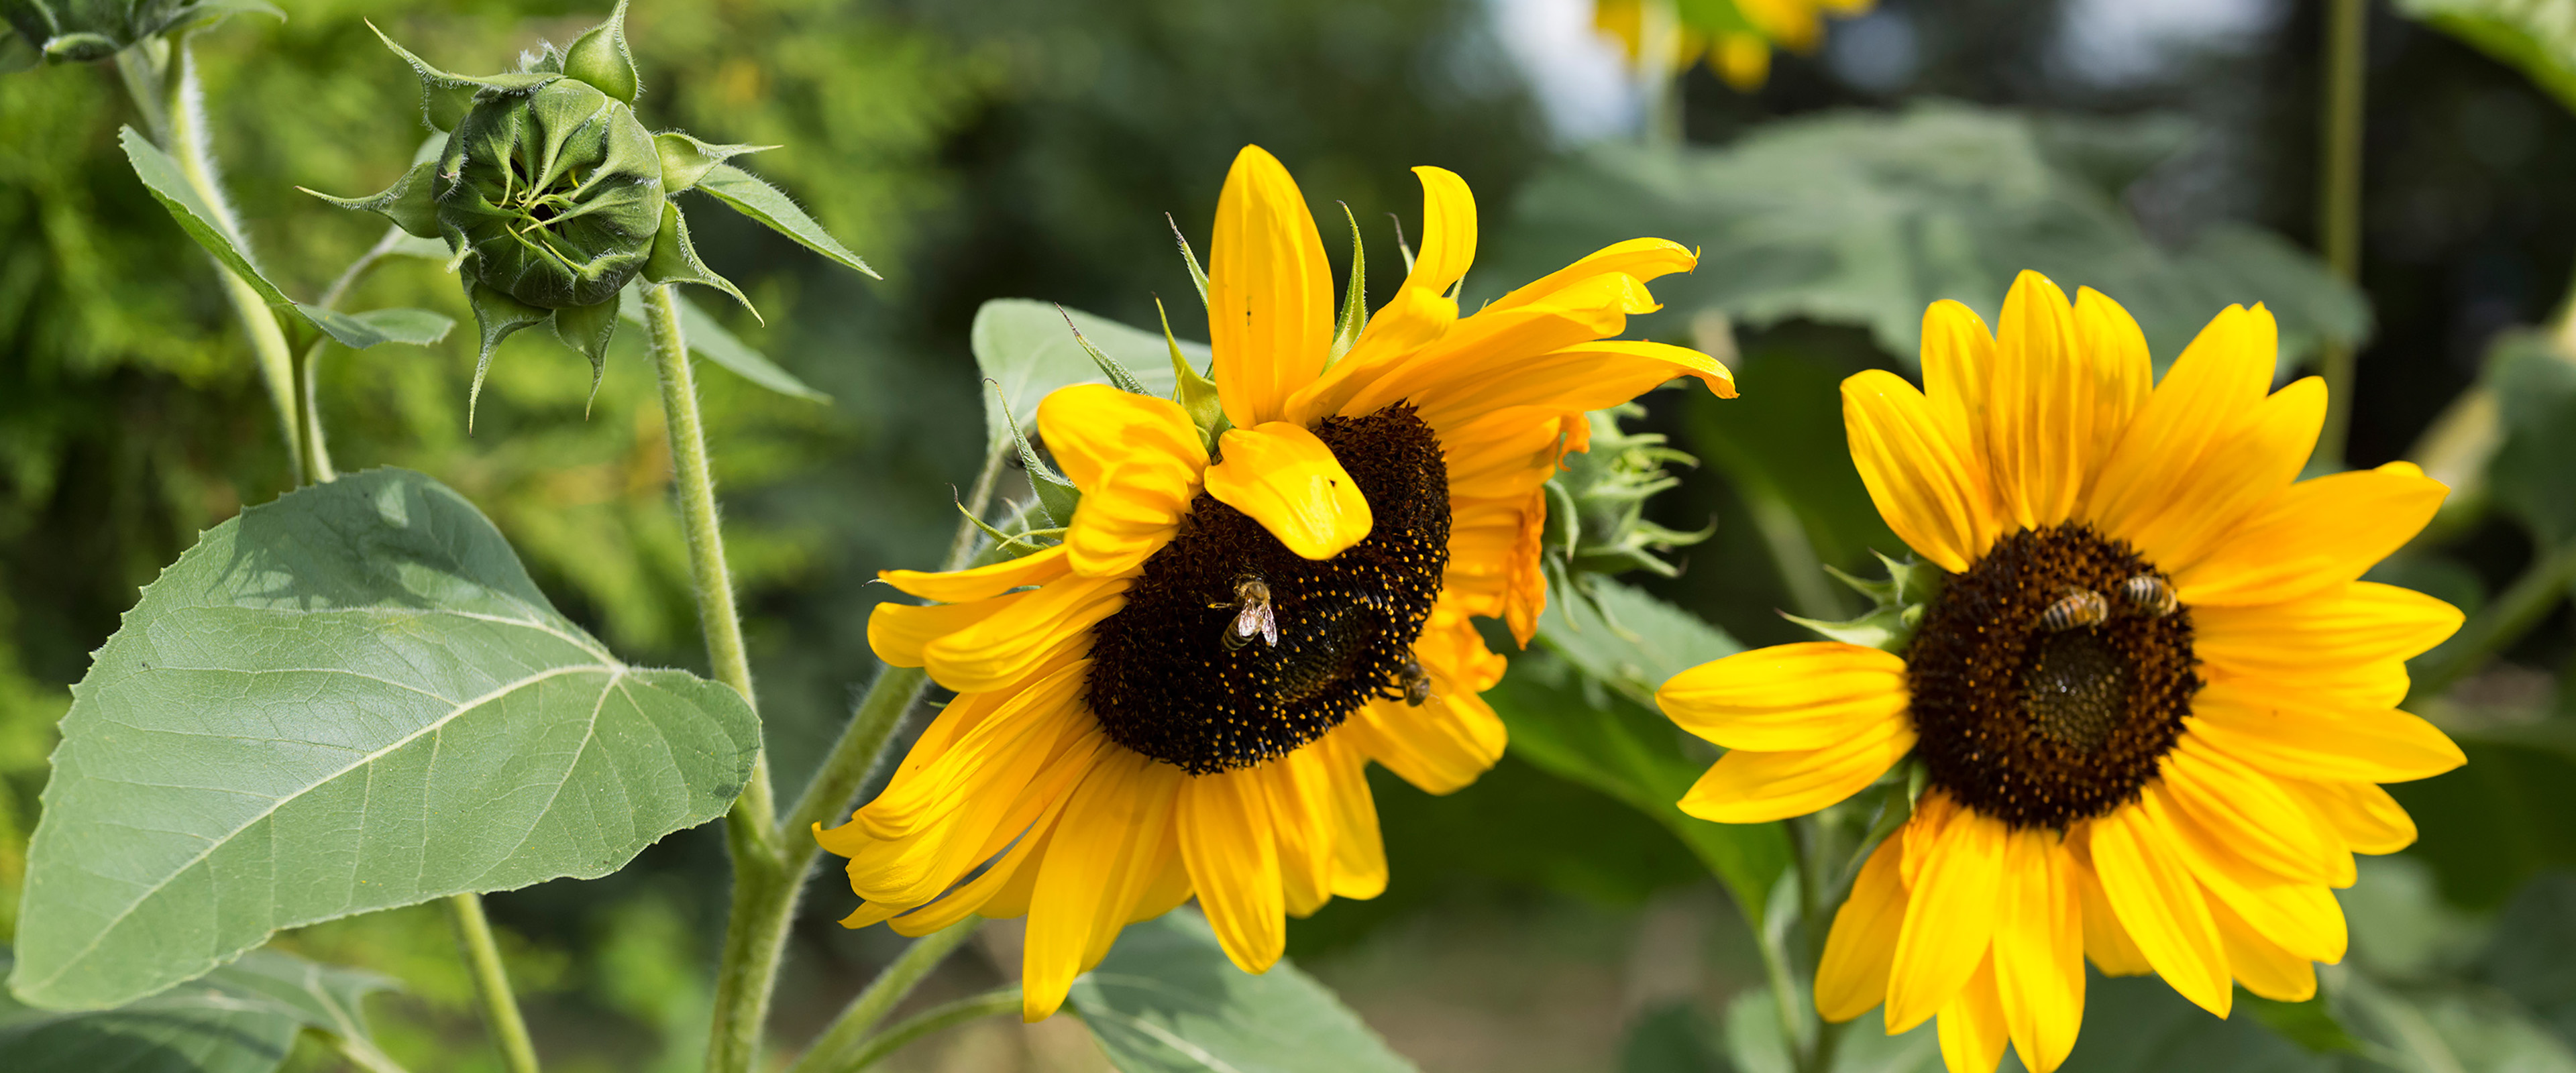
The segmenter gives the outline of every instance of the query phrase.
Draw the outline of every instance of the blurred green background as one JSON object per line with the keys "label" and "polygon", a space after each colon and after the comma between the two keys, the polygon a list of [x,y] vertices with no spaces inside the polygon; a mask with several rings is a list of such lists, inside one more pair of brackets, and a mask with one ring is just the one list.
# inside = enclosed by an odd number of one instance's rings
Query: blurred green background
{"label": "blurred green background", "polygon": [[[2225,302],[2271,301],[2296,345],[2364,333],[2350,464],[2423,456],[2427,430],[2476,383],[2503,399],[2449,478],[2463,491],[2436,530],[2383,572],[2475,610],[2537,574],[2547,583],[2516,642],[2426,709],[2469,741],[2471,769],[2402,791],[2428,841],[2372,878],[2381,923],[2417,939],[2357,939],[2365,966],[2493,982],[2563,1034],[2576,1030],[2576,980],[2512,985],[2483,937],[2505,911],[2576,958],[2566,880],[2533,881],[2576,862],[2576,746],[2563,670],[2574,637],[2557,559],[2576,485],[2570,359],[2545,337],[2576,259],[2576,127],[2565,104],[2489,55],[2384,6],[2372,14],[2362,304],[2297,252],[2313,242],[2321,4],[2288,0],[1885,0],[1741,94],[1700,67],[1679,80],[1682,156],[1643,147],[1646,102],[1584,0],[714,0],[647,0],[631,14],[650,125],[784,147],[752,161],[887,276],[868,283],[724,213],[697,223],[700,251],[768,316],[707,308],[833,401],[790,400],[713,368],[701,376],[773,761],[793,786],[875,670],[863,636],[877,569],[934,562],[980,454],[968,323],[986,298],[1032,296],[1145,325],[1164,296],[1183,335],[1203,335],[1163,214],[1201,242],[1232,152],[1255,141],[1285,160],[1321,212],[1342,201],[1369,230],[1373,305],[1402,277],[1384,217],[1419,218],[1411,164],[1447,166],[1475,188],[1485,236],[1469,295],[1490,297],[1596,246],[1646,233],[1705,248],[1706,262],[1631,333],[1727,351],[1745,393],[1738,402],[1652,395],[1643,426],[1708,461],[1649,511],[1682,531],[1718,523],[1678,578],[1645,586],[1755,644],[1798,635],[1774,610],[1830,611],[1837,599],[1800,560],[1853,568],[1899,546],[1875,518],[1843,453],[1835,382],[1862,367],[1908,368],[1908,317],[1945,294],[1992,311],[2016,267],[2102,288],[2141,313],[2161,360]],[[143,585],[208,526],[284,491],[284,458],[250,358],[200,257],[134,179],[114,141],[130,111],[108,67],[0,76],[0,933],[5,933],[65,692]],[[1425,1070],[1673,1070],[1760,971],[1733,908],[1680,841],[1652,818],[1514,757],[1468,791],[1435,800],[1387,778],[1378,794],[1394,873],[1386,895],[1293,925],[1290,950]],[[627,331],[586,420],[587,363],[537,332],[503,345],[472,436],[463,431],[470,342],[330,354],[320,403],[342,469],[399,464],[454,485],[499,522],[556,602],[634,661],[703,668],[649,364]],[[270,276],[313,294],[382,230],[293,190],[365,193],[393,180],[420,139],[411,74],[367,32],[369,18],[437,64],[478,71],[595,22],[600,7],[553,0],[306,0],[284,21],[239,17],[200,39],[216,153]],[[727,876],[718,834],[707,827],[669,838],[619,875],[489,898],[550,1066],[561,1070],[688,1069],[695,1063]],[[406,980],[376,1007],[381,1040],[413,1069],[493,1069],[444,920],[425,907],[306,928],[289,946]],[[780,999],[779,1026],[801,1039],[851,995],[901,940],[835,926],[852,899],[829,873],[811,887]],[[913,1069],[1100,1069],[1079,1027],[985,1024],[905,1055]],[[451,277],[407,261],[374,277],[354,305],[422,305],[471,322]],[[968,956],[946,968],[925,1001],[991,983],[993,960]]]}

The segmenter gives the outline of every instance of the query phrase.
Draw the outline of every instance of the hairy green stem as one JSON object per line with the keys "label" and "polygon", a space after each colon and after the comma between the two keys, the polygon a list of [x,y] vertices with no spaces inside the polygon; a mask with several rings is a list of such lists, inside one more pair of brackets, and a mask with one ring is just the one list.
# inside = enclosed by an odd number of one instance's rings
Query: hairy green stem
{"label": "hairy green stem", "polygon": [[[184,38],[174,41],[158,39],[118,52],[116,61],[120,75],[158,145],[172,156],[184,177],[209,210],[210,220],[247,257],[250,249],[235,214],[218,184],[192,58]],[[289,457],[291,480],[300,486],[305,480],[305,455],[292,350],[277,317],[257,291],[220,262],[213,263],[226,295],[251,344],[264,384],[276,409]]]}
{"label": "hairy green stem", "polygon": [[886,967],[839,1015],[787,1073],[822,1073],[855,1067],[853,1059],[868,1042],[869,1032],[926,976],[979,930],[980,919],[971,918],[919,939]]}
{"label": "hairy green stem", "polygon": [[2543,551],[2499,597],[2467,621],[2449,646],[2414,675],[2408,701],[2411,705],[2438,696],[2481,667],[2498,652],[2518,640],[2569,595],[2569,585],[2576,580],[2576,542]]}
{"label": "hairy green stem", "polygon": [[479,896],[473,893],[462,893],[446,898],[482,1005],[483,1017],[509,1073],[537,1073],[539,1067],[533,1046],[512,991]]}
{"label": "hairy green stem", "polygon": [[[707,1059],[709,1073],[746,1073],[755,1062],[792,916],[796,882],[783,874],[767,760],[763,753],[725,819],[735,881],[716,982]],[[670,285],[644,287],[645,323],[657,366],[676,483],[676,497],[689,550],[693,585],[714,676],[757,707],[721,535],[705,436],[690,360]]]}
{"label": "hairy green stem", "polygon": [[917,1040],[956,1025],[987,1017],[1019,1012],[1022,1006],[1021,988],[1012,986],[937,1006],[898,1023],[860,1047],[844,1064],[817,1068],[828,1073],[860,1073]]}
{"label": "hairy green stem", "polygon": [[[2362,147],[2364,118],[2367,6],[2364,0],[2330,0],[2324,46],[2324,83],[2321,89],[2318,244],[2331,272],[2348,283],[2357,280],[2361,242]],[[2356,354],[2353,342],[2327,341],[2322,350],[2321,371],[2328,390],[2328,411],[2314,456],[2338,468],[2344,463],[2354,397]]]}

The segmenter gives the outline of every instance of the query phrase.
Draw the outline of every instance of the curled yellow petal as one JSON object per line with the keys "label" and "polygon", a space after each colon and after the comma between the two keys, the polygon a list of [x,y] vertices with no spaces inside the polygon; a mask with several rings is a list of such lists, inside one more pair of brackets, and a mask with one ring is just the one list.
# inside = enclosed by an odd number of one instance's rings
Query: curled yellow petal
{"label": "curled yellow petal", "polygon": [[1207,493],[1258,521],[1289,550],[1307,559],[1326,560],[1367,538],[1373,523],[1371,508],[1348,472],[1316,434],[1290,422],[1271,422],[1254,427],[1229,430],[1220,441],[1222,461],[1205,471]]}

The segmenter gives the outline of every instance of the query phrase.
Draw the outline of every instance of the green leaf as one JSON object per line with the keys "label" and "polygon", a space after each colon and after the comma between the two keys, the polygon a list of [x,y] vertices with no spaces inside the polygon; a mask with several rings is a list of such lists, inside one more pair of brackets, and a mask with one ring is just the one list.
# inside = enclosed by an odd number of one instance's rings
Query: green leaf
{"label": "green leaf", "polygon": [[865,262],[835,239],[782,191],[738,168],[719,163],[706,171],[694,188],[726,202],[729,206],[816,252],[872,278],[881,278]]}
{"label": "green leaf", "polygon": [[1684,150],[1605,142],[1572,156],[1534,179],[1484,278],[1529,280],[1620,238],[1662,234],[1701,246],[1697,271],[1655,281],[1656,295],[1677,311],[1716,311],[1756,327],[1796,318],[1867,327],[1886,351],[1914,362],[1923,310],[1938,298],[1962,300],[1992,322],[2013,279],[2024,268],[2044,272],[2068,291],[2087,284],[2121,302],[2139,320],[2155,356],[2168,362],[2225,305],[2266,302],[2281,323],[2285,368],[2325,339],[2358,340],[2370,329],[2364,296],[2278,236],[2237,227],[2214,227],[2180,250],[2156,245],[2096,178],[2101,137],[2061,151],[2067,120],[2045,124],[2017,113],[1946,103],[1919,103],[1899,112],[1832,112],[1770,123],[1722,149]]}
{"label": "green leaf", "polygon": [[693,188],[715,167],[734,156],[778,148],[771,145],[710,144],[683,132],[673,131],[654,135],[655,146],[662,162],[665,195],[674,195]]}
{"label": "green leaf", "polygon": [[252,288],[272,307],[296,308],[296,303],[263,275],[220,224],[218,215],[202,200],[175,160],[129,125],[121,129],[120,142],[136,174],[185,232],[198,244]]}
{"label": "green leaf", "polygon": [[2544,333],[2527,331],[2502,334],[2489,350],[2486,378],[2496,397],[2504,437],[2488,467],[2488,485],[2496,503],[2517,516],[2543,545],[2563,545],[2576,538],[2576,467],[2568,463],[2576,457],[2576,360],[2564,353]]}
{"label": "green leaf", "polygon": [[[1944,1073],[1935,1023],[1928,1021],[1898,1036],[1886,1035],[1881,1007],[1863,1014],[1844,1029],[1834,1066],[1837,1073]],[[1733,1073],[1795,1073],[1768,986],[1744,990],[1729,1003],[1724,1016],[1724,1047]],[[2068,1065],[2068,1073],[2080,1073],[2079,1067]]]}
{"label": "green leaf", "polygon": [[1649,1009],[1630,1026],[1621,1044],[1617,1073],[1717,1073],[1731,1069],[1724,1056],[1717,1028],[1695,1005],[1687,1001],[1674,1001]]}
{"label": "green leaf", "polygon": [[384,216],[412,236],[436,240],[442,233],[438,224],[434,194],[436,166],[435,161],[420,161],[411,167],[386,190],[365,198],[343,198],[298,186],[298,190],[345,209],[376,212]]}
{"label": "green leaf", "polygon": [[2378,1043],[2378,1064],[2407,1073],[2445,1073],[2466,1070],[2524,1073],[2576,1073],[2576,1051],[2512,1003],[2486,991],[2455,985],[2399,987],[2384,985],[2361,974],[2349,974],[2338,998],[2349,1011],[2346,1021]]}
{"label": "green leaf", "polygon": [[2318,995],[2301,1002],[2282,1002],[2247,993],[2236,995],[2235,1002],[2253,1014],[2257,1020],[2278,1035],[2314,1054],[2357,1053],[2361,1046],[2334,1014],[2324,996]]}
{"label": "green leaf", "polygon": [[562,64],[565,74],[589,84],[622,103],[632,106],[640,92],[640,77],[626,39],[624,22],[629,0],[619,0],[608,19],[579,36],[565,52]]}
{"label": "green leaf", "polygon": [[57,1009],[109,1008],[187,980],[261,943],[275,930],[463,892],[511,889],[563,876],[604,876],[665,835],[724,813],[759,751],[759,723],[738,693],[684,672],[628,666],[552,608],[496,529],[459,495],[418,473],[379,469],[291,493],[215,527],[150,585],[75,689],[30,849],[13,987],[23,1000]]}
{"label": "green leaf", "polygon": [[425,346],[439,342],[454,328],[454,321],[445,315],[421,309],[391,308],[348,314],[320,307],[299,304],[296,308],[335,340],[353,349],[362,349],[386,343],[400,343]]}
{"label": "green leaf", "polygon": [[2336,1057],[2312,1053],[2269,1030],[2241,992],[2229,1019],[2217,1019],[2176,994],[2159,976],[2106,978],[2094,973],[2088,981],[2084,1022],[2072,1052],[2061,1069],[2069,1073],[2314,1073],[2337,1073],[2345,1068]]}
{"label": "green leaf", "polygon": [[2504,992],[2551,1027],[2561,1040],[2576,1046],[2576,872],[2559,871],[2543,875],[2524,886],[2498,918],[2494,940],[2478,963],[2478,978]]}
{"label": "green leaf", "polygon": [[[683,296],[674,295],[688,349],[760,386],[787,396],[828,404],[832,397],[812,388],[725,329],[718,320]],[[637,288],[631,285],[620,293],[619,312],[626,321],[644,324],[641,298]]]}
{"label": "green leaf", "polygon": [[1539,623],[1538,639],[1546,647],[1642,707],[1654,710],[1654,692],[1674,675],[1704,663],[1738,653],[1744,647],[1721,630],[1683,610],[1616,581],[1601,578],[1593,583],[1589,601],[1553,588]]}
{"label": "green leaf", "polygon": [[2501,905],[2523,882],[2547,869],[2576,867],[2576,717],[2560,716],[2528,724],[2473,728],[2454,726],[2446,729],[2468,758],[2464,767],[2430,779],[2389,786],[2390,793],[2418,823],[2419,840],[2406,856],[2431,866],[2445,900],[2475,909]]}
{"label": "green leaf", "polygon": [[[1008,444],[1012,431],[1002,412],[1006,403],[1011,412],[1034,415],[1041,400],[1054,389],[1079,383],[1111,382],[1067,329],[1068,320],[1093,345],[1126,369],[1146,392],[1169,398],[1175,387],[1166,337],[1076,310],[1060,310],[1054,304],[1025,299],[998,299],[985,302],[978,310],[970,331],[970,345],[981,375],[1000,386],[999,397],[988,395],[985,406],[988,448]],[[1184,341],[1178,345],[1191,363],[1204,367],[1209,354],[1205,344]]]}
{"label": "green leaf", "polygon": [[1074,982],[1067,998],[1112,1064],[1124,1073],[1399,1073],[1416,1068],[1394,1052],[1328,990],[1284,960],[1262,975],[1246,974],[1230,964],[1202,916],[1180,909],[1153,921],[1128,926],[1100,965]]}
{"label": "green leaf", "polygon": [[2561,0],[2395,0],[2398,12],[2425,22],[2522,71],[2524,75],[2570,108],[2576,108],[2576,7]]}
{"label": "green leaf", "polygon": [[0,1053],[9,1057],[10,1068],[45,1073],[110,1070],[120,1073],[271,1073],[282,1065],[304,1025],[299,1016],[262,996],[241,996],[214,984],[211,977],[203,983],[187,985],[113,1010],[47,1015],[19,1011],[0,1020]]}
{"label": "green leaf", "polygon": [[649,284],[691,283],[712,287],[732,297],[759,321],[760,316],[757,310],[733,283],[709,269],[696,253],[683,215],[675,202],[664,201],[662,222],[654,237],[651,252],[642,270],[642,279]]}

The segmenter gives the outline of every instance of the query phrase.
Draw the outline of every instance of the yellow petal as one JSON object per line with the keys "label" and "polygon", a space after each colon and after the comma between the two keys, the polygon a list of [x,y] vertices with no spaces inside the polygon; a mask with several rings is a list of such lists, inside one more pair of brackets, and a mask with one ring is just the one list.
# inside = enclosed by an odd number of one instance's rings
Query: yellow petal
{"label": "yellow petal", "polygon": [[995,689],[1014,681],[1064,646],[1082,644],[1089,628],[1124,607],[1129,578],[1071,578],[1059,581],[1032,592],[1000,599],[1018,599],[1011,614],[990,617],[936,639],[923,647],[924,666],[934,682],[961,693]]}
{"label": "yellow petal", "polygon": [[2403,711],[2339,703],[2333,698],[2269,689],[2238,679],[2216,679],[2204,686],[2192,700],[2193,715],[2185,721],[2190,734],[2253,766],[2276,775],[2330,781],[2400,782],[2430,777],[2460,767],[2466,760],[2459,747],[2431,723]]}
{"label": "yellow petal", "polygon": [[2191,606],[2277,603],[2305,596],[2338,583],[2352,581],[2414,537],[2429,522],[2447,495],[2447,487],[2426,477],[2412,463],[2396,462],[2371,470],[2335,474],[2295,484],[2255,512],[2199,560],[2173,576],[2178,597]]}
{"label": "yellow petal", "polygon": [[1878,723],[1903,719],[1908,702],[1903,658],[1880,650],[1838,642],[1807,642],[1753,650],[1706,663],[1674,675],[1655,696],[1660,710],[1685,730],[1726,748],[1772,752],[1822,749]]}
{"label": "yellow petal", "polygon": [[1665,239],[1637,238],[1605,247],[1562,269],[1511,292],[1485,306],[1478,314],[1506,311],[1537,304],[1583,281],[1607,274],[1622,274],[1646,283],[1672,272],[1689,272],[1696,266],[1697,256],[1687,248]]}
{"label": "yellow petal", "polygon": [[2317,993],[2313,961],[2282,948],[2230,910],[2225,903],[2212,902],[2211,909],[2234,976],[2250,993],[2279,1002],[2305,1002]]}
{"label": "yellow petal", "polygon": [[1896,719],[1868,723],[1833,745],[1810,750],[1771,752],[1743,750],[1726,753],[1700,778],[1677,805],[1688,815],[1723,823],[1760,823],[1811,813],[1849,798],[1889,770],[1913,748],[1917,735],[1908,720]]}
{"label": "yellow petal", "polygon": [[1166,834],[1179,786],[1177,769],[1121,749],[1107,751],[1074,794],[1057,826],[1038,875],[1030,906],[1023,960],[1024,1020],[1042,1020],[1060,1006],[1073,978],[1079,974],[1099,932],[1116,935],[1136,897],[1155,876],[1143,874]]}
{"label": "yellow petal", "polygon": [[2229,970],[2201,889],[2160,830],[2139,807],[2125,807],[2090,822],[2091,859],[2105,897],[2142,957],[2184,997],[2219,1016],[2226,1017],[2232,1002]]}
{"label": "yellow petal", "polygon": [[[2154,971],[2120,923],[2102,890],[2099,879],[2090,865],[2078,865],[2078,875],[2082,906],[2085,954],[2105,976],[2129,976],[2144,975]],[[2070,842],[2082,836],[2070,833]]]}
{"label": "yellow petal", "polygon": [[1015,593],[967,603],[920,606],[888,602],[878,604],[870,613],[868,632],[870,648],[884,662],[893,667],[923,667],[925,660],[924,649],[933,641],[1003,615],[1032,594]]}
{"label": "yellow petal", "polygon": [[2268,311],[2259,306],[2251,310],[2233,306],[2220,313],[2181,354],[2142,407],[2101,469],[2084,511],[2099,531],[2128,533],[2131,521],[2180,498],[2203,454],[2237,431],[2247,414],[2262,401],[2272,379],[2277,351],[2277,326]]}
{"label": "yellow petal", "polygon": [[1038,418],[1041,432],[1060,467],[1084,494],[1065,540],[1071,570],[1088,577],[1109,577],[1132,571],[1172,538],[1198,489],[1208,459],[1197,429],[1177,403],[1087,383],[1056,390],[1041,403]]}
{"label": "yellow petal", "polygon": [[2275,944],[2317,961],[2340,962],[2347,945],[2346,923],[2338,902],[2324,884],[2287,880],[2249,861],[2222,833],[2171,806],[2170,796],[2151,786],[2141,803],[2173,832],[2173,844],[2206,893],[2213,912],[2223,906]]}
{"label": "yellow petal", "polygon": [[2350,877],[2338,875],[2337,862],[2347,859],[2330,833],[2313,826],[2305,809],[2271,777],[2243,765],[2194,736],[2185,733],[2161,762],[2161,793],[2244,860],[2290,880],[2322,884],[2348,884]]}
{"label": "yellow petal", "polygon": [[1356,352],[1292,399],[1287,417],[1308,422],[1335,414],[1362,416],[1464,376],[1504,374],[1532,357],[1618,335],[1624,330],[1627,316],[1659,309],[1645,285],[1633,276],[1612,273],[1586,279],[1521,307],[1499,310],[1491,306],[1457,322],[1441,339],[1398,358]]}
{"label": "yellow petal", "polygon": [[1053,799],[1069,792],[1089,766],[1088,756],[1098,751],[1097,742],[1088,743],[1089,754],[1062,749],[1068,739],[1082,741],[1085,730],[1063,706],[1048,704],[989,723],[994,740],[988,746],[957,749],[883,808],[862,809],[852,827],[868,835],[895,826],[901,834],[846,847],[851,889],[867,899],[909,908],[929,902],[1009,844]]}
{"label": "yellow petal", "polygon": [[1250,770],[1270,800],[1271,834],[1276,840],[1287,913],[1300,919],[1311,915],[1331,898],[1334,852],[1330,778],[1319,750],[1309,745]]}
{"label": "yellow petal", "polygon": [[2322,815],[2354,853],[2393,854],[2416,841],[2417,829],[2410,816],[2381,787],[2368,783],[2336,782],[2285,782],[2284,786],[2301,792],[2317,805]]}
{"label": "yellow petal", "polygon": [[2355,582],[2287,603],[2252,607],[2193,608],[2194,652],[2205,661],[2249,677],[2336,667],[2356,667],[2407,659],[2426,651],[2451,635],[2463,620],[2460,612],[2449,604],[2412,590],[2373,582]]}
{"label": "yellow petal", "polygon": [[2009,1035],[2004,1010],[2000,1002],[1991,959],[1979,961],[1965,983],[1939,1011],[1938,1037],[1945,1066],[1952,1073],[1992,1073],[1997,1067]]}
{"label": "yellow petal", "polygon": [[1181,786],[1178,814],[1181,852],[1210,924],[1231,962],[1247,973],[1265,972],[1284,951],[1285,922],[1280,864],[1272,828],[1269,797],[1254,774],[1238,771],[1186,778]]}
{"label": "yellow petal", "polygon": [[1492,412],[1523,406],[1543,406],[1561,410],[1590,411],[1618,405],[1676,377],[1693,376],[1720,398],[1734,398],[1737,393],[1731,373],[1713,358],[1692,349],[1652,342],[1606,340],[1579,344],[1517,360],[1499,368],[1456,360],[1406,367],[1402,373],[1421,382],[1403,395],[1419,407],[1421,418],[1438,430],[1462,425]]}
{"label": "yellow petal", "polygon": [[1283,417],[1288,397],[1314,380],[1325,364],[1334,325],[1332,283],[1319,233],[1296,182],[1276,159],[1258,146],[1246,146],[1235,160],[1220,195],[1208,270],[1208,308],[1215,377],[1226,416],[1236,427],[1249,428]]}
{"label": "yellow petal", "polygon": [[1850,895],[1835,914],[1815,980],[1815,1005],[1826,1020],[1837,1022],[1850,1021],[1886,1000],[1893,957],[1904,919],[1907,896],[1900,877],[1903,839],[1891,837],[1880,842],[1855,880]]}
{"label": "yellow petal", "polygon": [[2062,1063],[2074,1044],[2082,1021],[2085,989],[2081,895],[2072,860],[2056,832],[2029,830],[2010,833],[2003,864],[2002,887],[1991,957],[2003,1018],[2016,1050],[2032,1073],[2049,1073]]}
{"label": "yellow petal", "polygon": [[1988,472],[1986,439],[1988,396],[1993,371],[1995,342],[1984,321],[1963,303],[1947,299],[1932,303],[1924,314],[1920,355],[1925,395],[1939,429],[1949,443],[1961,445],[1966,467],[1976,473]]}
{"label": "yellow petal", "polygon": [[2079,289],[2073,312],[2079,366],[2089,371],[2093,381],[2091,426],[2093,430],[2086,480],[2088,490],[2153,389],[2152,362],[2143,334],[2133,317],[2116,302],[2088,287]]}
{"label": "yellow petal", "polygon": [[1069,570],[1065,546],[1059,545],[1023,557],[968,570],[941,572],[881,570],[878,577],[908,595],[954,604],[992,598],[1026,586],[1042,585],[1065,575]]}
{"label": "yellow petal", "polygon": [[2326,392],[2322,379],[2310,376],[2290,385],[2253,408],[2240,431],[2216,445],[2192,470],[2170,501],[2135,512],[2120,532],[2141,554],[2168,571],[2187,572],[2233,537],[2249,515],[2287,490],[2311,454],[2326,412]]}
{"label": "yellow petal", "polygon": [[2094,382],[2081,355],[2074,352],[2075,336],[2071,305],[2055,284],[2035,272],[2023,271],[2006,296],[1995,344],[1990,394],[1987,399],[1987,440],[1998,518],[2018,523],[2019,528],[2038,529],[2066,519],[2082,486],[2093,441]]}
{"label": "yellow petal", "polygon": [[1471,190],[1459,176],[1443,168],[1423,166],[1412,169],[1424,188],[1423,240],[1411,270],[1394,299],[1371,316],[1352,353],[1399,355],[1441,336],[1458,317],[1458,306],[1451,293],[1473,262],[1478,239],[1476,208]]}
{"label": "yellow petal", "polygon": [[1348,736],[1336,733],[1317,743],[1330,759],[1330,784],[1334,878],[1330,892],[1339,897],[1369,899],[1381,895],[1387,883],[1388,869],[1372,793],[1366,775],[1366,757],[1357,750]]}
{"label": "yellow petal", "polygon": [[1884,370],[1868,370],[1846,379],[1842,386],[1845,425],[1851,454],[1875,505],[1892,530],[1914,550],[1953,573],[1964,572],[1998,534],[1985,476],[1971,469],[1968,447],[1943,432],[1941,419],[1912,385]]}
{"label": "yellow petal", "polygon": [[[1096,728],[1089,728],[1022,792],[1012,811],[1000,821],[974,858],[992,863],[976,878],[952,888],[925,906],[894,918],[891,923],[896,933],[916,937],[941,930],[991,906],[1005,893],[1017,889],[1033,889],[1035,874],[1051,832],[1071,794],[1105,748],[1113,748]],[[1008,917],[1026,913],[1026,893],[1021,894]]]}
{"label": "yellow petal", "polygon": [[1374,522],[1370,507],[1353,479],[1320,438],[1304,427],[1282,421],[1226,431],[1219,444],[1223,460],[1207,469],[1205,479],[1208,494],[1256,520],[1292,552],[1312,560],[1328,559],[1367,538]]}
{"label": "yellow petal", "polygon": [[[2007,829],[2001,822],[1961,808],[1951,813],[1915,873],[1891,970],[1885,1019],[1890,1034],[1906,1032],[1950,1005],[1986,963],[1996,920],[1997,896],[2001,889]],[[1995,1050],[2000,1052],[2003,1033],[1998,1009]],[[1984,984],[1990,1001],[1993,983]]]}
{"label": "yellow petal", "polygon": [[1347,720],[1342,730],[1353,747],[1427,793],[1447,794],[1472,782],[1500,758],[1508,736],[1500,719],[1478,695],[1501,679],[1503,658],[1486,650],[1473,624],[1444,606],[1437,606],[1413,652],[1433,682],[1432,698],[1418,708],[1395,700],[1373,699]]}

